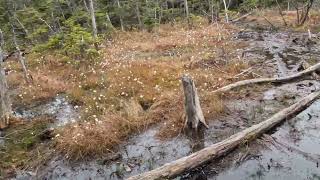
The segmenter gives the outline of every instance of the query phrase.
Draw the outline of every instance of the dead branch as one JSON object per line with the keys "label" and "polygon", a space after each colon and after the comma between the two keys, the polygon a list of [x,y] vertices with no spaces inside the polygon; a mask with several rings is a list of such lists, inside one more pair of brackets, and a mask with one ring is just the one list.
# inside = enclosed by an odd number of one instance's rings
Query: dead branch
{"label": "dead branch", "polygon": [[233,135],[227,139],[203,149],[186,157],[177,160],[166,164],[158,168],[148,172],[129,178],[128,180],[145,180],[164,179],[168,179],[173,178],[178,175],[184,172],[192,169],[209,161],[220,157],[226,154],[241,144],[248,141],[256,138],[274,127],[280,123],[284,120],[297,114],[307,107],[320,95],[320,90],[309,95],[298,102],[287,108],[286,108],[272,116],[272,117],[262,122]]}
{"label": "dead branch", "polygon": [[317,65],[312,66],[305,70],[290,76],[273,78],[262,78],[252,79],[241,81],[225,86],[214,91],[212,92],[216,93],[221,92],[225,92],[233,89],[239,87],[247,85],[263,83],[281,83],[290,81],[306,75],[308,75],[314,72],[320,68],[320,63],[316,64]]}
{"label": "dead branch", "polygon": [[253,13],[253,12],[253,11],[246,14],[244,14],[244,15],[230,21],[232,22],[236,22],[242,19],[247,17]]}
{"label": "dead branch", "polygon": [[28,72],[25,61],[25,58],[19,46],[16,38],[16,34],[14,26],[11,24],[13,36],[13,42],[18,53],[19,60],[23,70],[26,82],[29,83],[30,83],[30,79],[32,79],[29,73]]}
{"label": "dead branch", "polygon": [[281,16],[285,26],[287,26],[287,23],[285,19],[283,14],[282,9],[278,1],[279,0],[276,0],[277,5],[279,10],[279,13]]}

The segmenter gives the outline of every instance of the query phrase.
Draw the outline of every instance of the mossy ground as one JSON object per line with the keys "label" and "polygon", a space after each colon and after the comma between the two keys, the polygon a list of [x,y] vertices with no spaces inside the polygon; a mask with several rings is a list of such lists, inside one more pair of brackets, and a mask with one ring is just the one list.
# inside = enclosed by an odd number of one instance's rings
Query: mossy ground
{"label": "mossy ground", "polygon": [[0,178],[5,178],[10,176],[18,169],[23,169],[38,161],[44,157],[45,153],[40,151],[45,148],[43,147],[47,142],[41,140],[40,135],[43,131],[47,129],[48,124],[52,121],[46,117],[40,117],[29,122],[24,122],[20,120],[13,120],[16,121],[12,123],[10,128],[3,130],[5,142],[4,146],[0,147]]}

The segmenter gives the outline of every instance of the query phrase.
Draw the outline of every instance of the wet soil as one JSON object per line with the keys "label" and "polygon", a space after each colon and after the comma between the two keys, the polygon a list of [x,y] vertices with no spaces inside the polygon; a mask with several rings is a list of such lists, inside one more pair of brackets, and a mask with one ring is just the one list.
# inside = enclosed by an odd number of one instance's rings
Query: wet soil
{"label": "wet soil", "polygon": [[[271,88],[262,87],[258,92],[252,92],[244,98],[226,101],[227,112],[219,118],[209,121],[210,128],[204,131],[199,140],[192,139],[182,134],[167,141],[162,141],[156,138],[157,126],[151,128],[146,131],[131,138],[119,148],[119,152],[88,162],[71,163],[59,157],[46,164],[39,173],[19,172],[15,179],[124,179],[133,175],[148,171],[167,163],[188,155],[202,148],[209,146],[226,138],[233,134],[264,120],[310,93],[320,88],[320,82],[308,77],[298,81],[281,85],[276,85]],[[271,137],[261,139],[245,144],[228,155],[180,176],[176,179],[217,179],[221,180],[242,179],[320,179],[320,170],[319,166],[320,158],[320,120],[320,101],[316,101],[307,109],[294,118],[288,120],[270,133]],[[247,41],[251,45],[243,51],[242,56],[251,64],[255,66],[255,73],[265,77],[284,76],[298,72],[302,59],[313,64],[320,56],[320,46],[317,40],[308,40],[307,34],[290,32],[280,32],[282,33],[263,31],[259,32],[249,31],[244,31],[235,36],[235,40],[240,42]],[[61,114],[68,114],[68,106],[47,111],[50,112],[54,111],[57,117]],[[33,112],[24,111],[23,116],[32,116]],[[52,103],[61,104],[60,100]]]}
{"label": "wet soil", "polygon": [[67,100],[65,96],[66,95],[57,95],[53,100],[30,107],[17,107],[14,111],[14,115],[19,118],[27,120],[32,119],[38,116],[42,116],[44,115],[53,117],[55,120],[51,126],[54,127],[63,126],[69,123],[74,122],[78,119],[77,107],[70,104]]}

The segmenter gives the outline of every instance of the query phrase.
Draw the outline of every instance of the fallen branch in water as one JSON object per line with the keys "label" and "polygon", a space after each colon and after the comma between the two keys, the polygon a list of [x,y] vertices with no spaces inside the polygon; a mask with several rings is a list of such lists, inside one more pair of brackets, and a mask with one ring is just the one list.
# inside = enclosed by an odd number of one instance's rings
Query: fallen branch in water
{"label": "fallen branch in water", "polygon": [[261,78],[245,80],[241,81],[225,86],[214,91],[213,92],[213,93],[224,92],[231,90],[235,88],[243,86],[252,84],[265,83],[276,83],[287,82],[312,73],[319,69],[320,69],[320,63],[317,64],[313,66],[312,66],[305,70],[290,76],[273,78]]}
{"label": "fallen branch in water", "polygon": [[303,110],[307,107],[320,95],[320,90],[309,95],[298,102],[283,110],[277,113],[270,118],[262,122],[233,135],[227,139],[203,149],[186,157],[185,157],[164,165],[163,166],[148,172],[129,178],[128,180],[145,180],[164,179],[173,178],[182,173],[190,170],[209,161],[224,155],[235,148],[243,143],[256,138],[266,132],[280,123],[284,120],[297,114]]}

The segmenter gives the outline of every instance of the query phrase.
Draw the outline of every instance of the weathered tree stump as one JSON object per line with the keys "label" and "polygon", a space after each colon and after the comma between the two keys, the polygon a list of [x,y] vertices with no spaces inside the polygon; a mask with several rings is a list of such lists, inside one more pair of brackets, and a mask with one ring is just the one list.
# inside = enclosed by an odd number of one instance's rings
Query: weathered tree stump
{"label": "weathered tree stump", "polygon": [[184,91],[185,99],[186,122],[187,127],[196,130],[198,130],[199,126],[199,122],[201,122],[204,126],[208,128],[208,126],[206,122],[205,121],[204,117],[200,104],[200,102],[198,94],[193,80],[189,77],[185,75],[182,78],[182,83]]}

